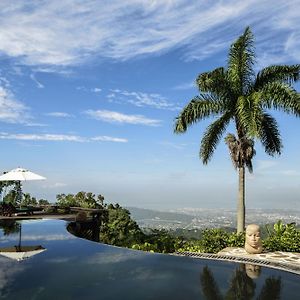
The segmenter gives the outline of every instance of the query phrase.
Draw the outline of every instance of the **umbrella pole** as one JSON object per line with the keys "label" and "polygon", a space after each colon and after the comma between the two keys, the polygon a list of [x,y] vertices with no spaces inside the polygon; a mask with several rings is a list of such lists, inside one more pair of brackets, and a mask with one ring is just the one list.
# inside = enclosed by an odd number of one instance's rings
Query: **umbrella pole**
{"label": "umbrella pole", "polygon": [[16,200],[16,205],[19,201],[19,206],[21,209],[22,195],[22,186],[21,181],[17,181],[16,185],[17,189]]}
{"label": "umbrella pole", "polygon": [[19,236],[19,242],[17,247],[17,251],[21,251],[21,237],[22,233],[21,235],[22,228],[22,224],[18,224],[20,225]]}

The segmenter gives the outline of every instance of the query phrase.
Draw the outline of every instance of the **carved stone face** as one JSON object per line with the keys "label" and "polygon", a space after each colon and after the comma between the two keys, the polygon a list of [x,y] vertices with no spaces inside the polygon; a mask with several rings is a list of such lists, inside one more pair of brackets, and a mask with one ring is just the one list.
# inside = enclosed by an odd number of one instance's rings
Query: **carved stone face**
{"label": "carved stone face", "polygon": [[254,279],[259,277],[261,272],[261,267],[256,265],[246,264],[245,266],[245,270],[248,277]]}
{"label": "carved stone face", "polygon": [[246,244],[247,244],[254,248],[258,248],[261,245],[260,240],[261,240],[260,233],[260,229],[258,225],[252,224],[250,225],[248,225],[246,229]]}

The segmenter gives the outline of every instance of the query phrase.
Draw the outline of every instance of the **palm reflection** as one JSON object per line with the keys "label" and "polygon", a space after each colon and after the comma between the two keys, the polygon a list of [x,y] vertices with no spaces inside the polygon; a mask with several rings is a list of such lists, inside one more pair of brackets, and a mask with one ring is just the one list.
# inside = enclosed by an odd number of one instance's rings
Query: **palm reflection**
{"label": "palm reflection", "polygon": [[260,300],[278,300],[280,299],[281,285],[281,279],[280,277],[276,278],[274,277],[270,277],[265,280],[265,283],[258,298]]}
{"label": "palm reflection", "polygon": [[256,287],[254,280],[260,276],[261,270],[259,266],[246,264],[241,264],[235,271],[230,281],[229,286],[224,296],[222,294],[214,277],[212,272],[207,265],[204,267],[200,275],[200,279],[202,292],[206,300],[249,300],[253,299],[260,300],[279,300],[282,286],[280,277],[276,278],[272,276],[266,279],[263,286],[260,291],[259,295],[254,299]]}
{"label": "palm reflection", "polygon": [[234,274],[230,282],[230,286],[226,294],[225,299],[228,300],[233,300],[238,299],[249,300],[254,298],[256,285],[252,279],[248,276],[246,272],[245,265],[241,265],[240,267],[236,269]]}
{"label": "palm reflection", "polygon": [[205,266],[203,269],[202,273],[200,275],[201,284],[202,288],[202,291],[205,296],[206,299],[209,300],[219,300],[223,299],[218,286],[213,276],[213,274],[208,267],[209,266]]}

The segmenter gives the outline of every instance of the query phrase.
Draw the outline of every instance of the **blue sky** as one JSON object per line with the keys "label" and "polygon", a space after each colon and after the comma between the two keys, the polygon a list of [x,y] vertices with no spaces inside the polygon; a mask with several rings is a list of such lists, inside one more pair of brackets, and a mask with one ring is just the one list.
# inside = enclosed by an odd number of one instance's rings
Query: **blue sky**
{"label": "blue sky", "polygon": [[[47,177],[45,182],[25,182],[24,190],[39,198],[45,198],[53,202],[57,193],[75,193],[82,190],[103,194],[108,202],[118,202],[122,205],[159,209],[171,209],[184,207],[211,208],[235,208],[237,196],[237,174],[232,165],[223,140],[219,145],[210,163],[204,167],[198,157],[199,144],[203,131],[211,120],[194,125],[185,135],[174,135],[173,130],[175,118],[179,112],[197,92],[194,82],[198,74],[225,65],[229,46],[244,30],[246,26],[250,26],[255,36],[257,59],[256,70],[271,64],[299,64],[300,52],[300,1],[255,1],[174,1],[170,0],[160,1],[77,1],[73,0],[55,1],[17,1],[1,0],[0,5],[0,130],[1,158],[0,171],[4,172],[20,166]],[[284,146],[282,156],[274,158],[266,156],[259,143],[256,144],[257,155],[254,160],[254,174],[247,176],[247,208],[285,208],[300,209],[300,178],[299,137],[300,119],[273,112],[279,123]]]}

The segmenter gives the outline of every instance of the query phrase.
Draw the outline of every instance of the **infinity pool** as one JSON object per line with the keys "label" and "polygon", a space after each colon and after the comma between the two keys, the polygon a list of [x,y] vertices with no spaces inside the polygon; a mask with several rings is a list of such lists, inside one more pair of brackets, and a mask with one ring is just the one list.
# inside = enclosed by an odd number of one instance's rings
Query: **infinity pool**
{"label": "infinity pool", "polygon": [[[221,299],[300,299],[300,276],[290,273],[267,268],[262,268],[229,262],[223,262],[161,254],[147,253],[110,246],[78,238],[72,235],[66,230],[67,222],[56,220],[32,220],[26,221],[3,223],[0,230],[0,276],[0,299],[44,299],[58,300],[73,299],[98,299],[109,300],[123,299],[127,300],[162,299],[178,300]],[[13,246],[19,246],[19,250],[24,250],[22,254],[8,253],[13,251]]]}

